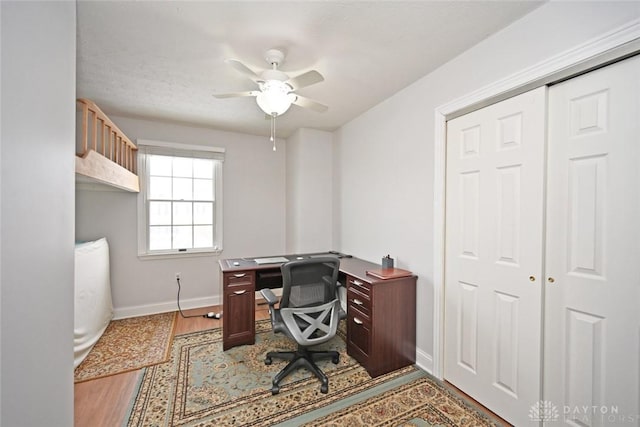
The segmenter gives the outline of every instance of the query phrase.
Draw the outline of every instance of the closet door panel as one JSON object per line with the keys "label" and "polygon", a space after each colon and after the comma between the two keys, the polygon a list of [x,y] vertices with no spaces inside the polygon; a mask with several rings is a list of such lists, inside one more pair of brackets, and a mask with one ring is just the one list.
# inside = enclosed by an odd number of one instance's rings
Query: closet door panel
{"label": "closet door panel", "polygon": [[497,242],[496,262],[503,263],[508,265],[519,266],[520,244],[521,214],[520,210],[521,202],[520,184],[521,170],[521,165],[498,168],[496,177],[497,181]]}
{"label": "closet door panel", "polygon": [[551,87],[549,93],[549,133],[547,222],[545,320],[544,395],[546,400],[559,409],[558,419],[547,419],[549,425],[586,426],[619,425],[638,425],[640,421],[640,223],[640,58],[635,57]]}
{"label": "closet door panel", "polygon": [[540,88],[449,121],[447,135],[446,251],[445,288],[445,378],[495,412],[516,425],[527,423],[530,405],[541,397],[541,331],[542,317],[541,298],[544,168],[546,88]]}

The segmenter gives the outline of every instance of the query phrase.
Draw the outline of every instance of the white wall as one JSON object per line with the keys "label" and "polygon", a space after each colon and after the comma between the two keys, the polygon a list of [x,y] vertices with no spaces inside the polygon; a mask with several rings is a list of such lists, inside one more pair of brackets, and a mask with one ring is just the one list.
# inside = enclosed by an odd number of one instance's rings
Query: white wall
{"label": "white wall", "polygon": [[7,426],[73,426],[73,352],[74,204],[75,70],[75,2],[3,2],[1,6],[1,71],[2,153],[0,173],[1,191],[1,270],[0,287],[1,318],[0,424]]}
{"label": "white wall", "polygon": [[147,260],[137,258],[137,194],[107,191],[77,191],[76,236],[77,240],[88,240],[105,236],[110,244],[112,289],[116,318],[172,310],[176,310],[176,291],[175,272],[180,272],[182,289],[180,299],[182,309],[220,303],[220,274],[217,259],[244,256],[257,256],[283,253],[285,249],[285,172],[286,142],[278,140],[278,151],[273,152],[267,137],[263,137],[113,116],[109,116],[131,140],[145,139],[214,146],[227,148],[223,170],[223,206],[224,210],[223,251],[220,256],[213,256]]}
{"label": "white wall", "polygon": [[287,226],[286,253],[301,253],[320,252],[334,249],[332,240],[333,224],[333,174],[332,159],[333,155],[332,134],[328,132],[304,128],[300,128],[287,141],[286,166]]}
{"label": "white wall", "polygon": [[416,82],[338,130],[335,135],[335,167],[340,183],[335,194],[337,210],[335,221],[337,225],[341,250],[375,262],[388,253],[395,257],[397,266],[412,270],[418,275],[417,328],[418,361],[429,370],[433,352],[433,287],[434,267],[433,263],[434,137],[434,112],[437,107],[571,48],[640,16],[640,2],[552,2],[542,6],[520,20]]}

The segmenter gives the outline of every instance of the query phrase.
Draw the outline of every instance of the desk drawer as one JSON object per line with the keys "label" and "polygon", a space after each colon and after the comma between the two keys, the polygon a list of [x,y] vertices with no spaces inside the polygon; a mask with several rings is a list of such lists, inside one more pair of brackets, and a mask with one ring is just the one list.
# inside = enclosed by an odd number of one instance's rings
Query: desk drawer
{"label": "desk drawer", "polygon": [[370,299],[371,293],[371,285],[361,280],[355,278],[351,276],[347,276],[347,288],[358,292],[364,296],[365,298]]}
{"label": "desk drawer", "polygon": [[255,271],[238,271],[240,272],[228,273],[224,273],[224,287],[226,288],[230,286],[246,286],[248,285],[253,286],[255,282]]}
{"label": "desk drawer", "polygon": [[371,300],[365,295],[357,291],[356,289],[351,288],[347,290],[347,297],[348,311],[355,309],[361,313],[367,319],[365,320],[370,320],[371,316]]}
{"label": "desk drawer", "polygon": [[370,322],[363,317],[357,310],[350,310],[347,316],[348,353],[361,363],[363,366],[367,367],[371,349],[371,329]]}

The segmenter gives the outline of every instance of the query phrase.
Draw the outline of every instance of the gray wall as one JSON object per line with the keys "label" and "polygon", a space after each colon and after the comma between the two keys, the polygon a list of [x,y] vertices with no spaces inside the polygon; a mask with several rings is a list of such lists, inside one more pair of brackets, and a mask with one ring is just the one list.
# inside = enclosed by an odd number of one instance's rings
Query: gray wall
{"label": "gray wall", "polygon": [[286,253],[320,252],[334,249],[332,239],[333,221],[333,175],[332,158],[333,148],[332,144],[333,138],[332,133],[312,129],[300,128],[287,140],[286,179],[287,223],[287,232]]}
{"label": "gray wall", "polygon": [[75,2],[2,2],[1,6],[1,108],[2,118],[1,141],[1,260],[0,297],[1,315],[0,424],[7,427],[22,426],[73,426],[73,352],[74,200],[75,76]]}

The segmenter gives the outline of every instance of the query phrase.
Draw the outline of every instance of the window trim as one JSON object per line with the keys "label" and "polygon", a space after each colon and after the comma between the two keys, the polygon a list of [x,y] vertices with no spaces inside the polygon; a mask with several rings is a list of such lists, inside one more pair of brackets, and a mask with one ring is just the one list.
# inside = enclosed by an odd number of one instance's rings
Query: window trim
{"label": "window trim", "polygon": [[[223,167],[225,155],[225,148],[151,140],[137,139],[138,153],[138,174],[140,182],[140,190],[137,203],[137,246],[138,258],[143,259],[161,259],[187,257],[200,257],[220,254],[223,249]],[[176,249],[149,252],[148,247],[148,225],[147,220],[148,216],[147,195],[148,180],[147,165],[147,154],[185,157],[206,158],[216,160],[214,170],[214,192],[215,196],[214,221],[214,248],[198,249],[190,249],[183,251]]]}

